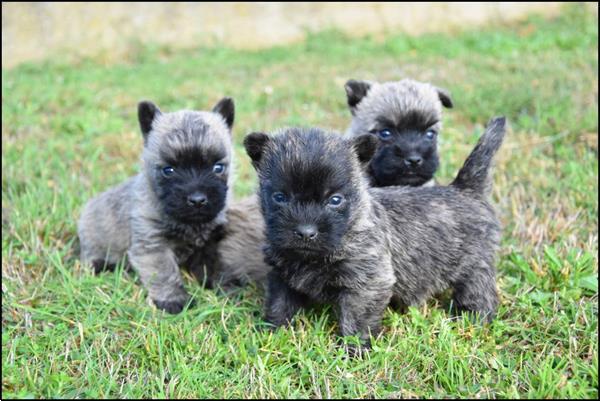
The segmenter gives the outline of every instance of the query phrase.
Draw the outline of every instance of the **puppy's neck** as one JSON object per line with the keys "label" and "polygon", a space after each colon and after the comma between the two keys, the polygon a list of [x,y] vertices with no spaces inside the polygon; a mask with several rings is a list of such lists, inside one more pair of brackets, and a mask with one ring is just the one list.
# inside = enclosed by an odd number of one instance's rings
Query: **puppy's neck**
{"label": "puppy's neck", "polygon": [[166,219],[158,223],[160,231],[164,237],[174,239],[188,243],[198,247],[203,246],[208,240],[213,231],[221,225],[216,218],[206,223],[191,224],[181,223]]}

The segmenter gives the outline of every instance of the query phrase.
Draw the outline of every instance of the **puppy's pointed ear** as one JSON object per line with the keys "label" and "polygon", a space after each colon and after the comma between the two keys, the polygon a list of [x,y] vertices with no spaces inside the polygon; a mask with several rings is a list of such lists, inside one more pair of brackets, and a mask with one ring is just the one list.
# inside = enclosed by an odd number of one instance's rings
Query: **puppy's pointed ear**
{"label": "puppy's pointed ear", "polygon": [[453,103],[450,94],[447,90],[442,88],[436,87],[436,89],[438,93],[439,98],[443,106],[447,108],[451,108],[453,107]]}
{"label": "puppy's pointed ear", "polygon": [[368,134],[364,135],[361,135],[350,140],[354,150],[357,155],[359,160],[362,165],[367,164],[372,158],[377,148],[378,142],[374,135]]}
{"label": "puppy's pointed ear", "polygon": [[254,132],[247,135],[244,139],[243,143],[247,153],[251,159],[253,166],[257,169],[265,151],[267,146],[271,139],[267,134],[260,132]]}
{"label": "puppy's pointed ear", "polygon": [[347,81],[344,87],[346,92],[347,98],[347,102],[351,112],[354,115],[356,107],[367,94],[372,84],[366,81],[351,80],[353,79]]}
{"label": "puppy's pointed ear", "polygon": [[149,101],[141,101],[138,105],[138,118],[140,126],[144,139],[144,143],[146,143],[148,135],[152,129],[152,123],[156,117],[162,114],[158,107],[153,103]]}
{"label": "puppy's pointed ear", "polygon": [[234,122],[234,118],[235,110],[234,103],[233,99],[228,97],[224,97],[213,107],[212,111],[221,115],[224,119],[230,131]]}

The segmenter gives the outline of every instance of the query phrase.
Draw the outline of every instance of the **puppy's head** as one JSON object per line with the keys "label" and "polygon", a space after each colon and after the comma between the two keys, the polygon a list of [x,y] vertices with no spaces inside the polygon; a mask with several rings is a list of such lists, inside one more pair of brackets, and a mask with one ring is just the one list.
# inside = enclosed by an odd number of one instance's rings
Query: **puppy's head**
{"label": "puppy's head", "polygon": [[272,137],[262,133],[252,133],[245,138],[244,145],[259,176],[261,208],[265,219],[267,240],[271,248],[279,253],[304,258],[323,257],[338,249],[347,230],[361,220],[368,205],[367,183],[363,173],[363,165],[367,163],[375,151],[377,144],[373,136],[364,136],[346,140],[337,134],[327,133],[319,129],[292,128],[282,130]]}
{"label": "puppy's head", "polygon": [[143,158],[145,175],[165,214],[181,223],[194,224],[212,221],[218,216],[223,215],[228,196],[228,190],[232,159],[231,130],[234,118],[234,104],[232,99],[224,98],[216,104],[212,111],[190,111],[186,110],[163,114],[154,103],[145,101],[138,104],[138,117],[144,140]]}
{"label": "puppy's head", "polygon": [[437,137],[441,128],[442,106],[451,108],[453,104],[449,94],[444,90],[429,84],[405,79],[397,82],[388,82],[381,84],[372,82],[351,80],[346,83],[345,88],[349,107],[353,117],[349,131],[354,135],[370,134],[376,136],[379,142],[378,149],[367,170],[375,186],[406,185],[419,186],[431,179],[437,169],[439,162],[437,151]]}

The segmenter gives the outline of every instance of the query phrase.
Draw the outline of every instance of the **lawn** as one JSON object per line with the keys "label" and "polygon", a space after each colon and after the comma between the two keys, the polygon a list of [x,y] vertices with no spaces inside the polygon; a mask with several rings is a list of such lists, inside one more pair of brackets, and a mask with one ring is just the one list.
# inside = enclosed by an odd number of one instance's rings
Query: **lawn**
{"label": "lawn", "polygon": [[[210,48],[175,51],[162,47],[141,47],[115,66],[100,58],[81,60],[57,57],[49,62],[26,64],[2,73],[2,398],[27,397],[461,397],[560,397],[597,398],[598,387],[598,17],[587,8],[571,5],[555,20],[532,17],[516,24],[495,23],[479,30],[411,37],[393,32],[354,40],[334,31],[312,35],[302,43],[257,51]],[[493,200],[505,228],[497,268],[501,305],[497,319],[488,326],[450,319],[443,296],[403,315],[388,309],[384,319],[384,332],[374,342],[374,348],[365,358],[347,358],[336,344],[336,320],[329,308],[303,312],[292,327],[271,333],[255,330],[261,321],[262,291],[249,287],[229,298],[201,288],[187,275],[186,286],[196,298],[197,306],[173,317],[153,308],[135,275],[122,271],[94,276],[77,258],[76,222],[86,200],[138,171],[142,139],[136,119],[137,101],[150,98],[166,111],[188,108],[207,109],[224,95],[235,98],[236,198],[252,193],[257,178],[241,145],[245,133],[294,125],[326,127],[344,131],[350,120],[342,84],[348,79],[396,80],[408,76],[450,89],[456,108],[446,111],[440,141],[441,168],[437,177],[444,184],[451,180],[492,115],[507,115],[511,128],[495,162]]]}

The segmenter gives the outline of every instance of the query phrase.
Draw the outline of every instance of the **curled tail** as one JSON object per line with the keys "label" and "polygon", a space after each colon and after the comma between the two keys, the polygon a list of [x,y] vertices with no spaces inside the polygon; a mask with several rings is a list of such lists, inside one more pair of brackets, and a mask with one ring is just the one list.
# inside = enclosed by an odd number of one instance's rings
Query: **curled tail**
{"label": "curled tail", "polygon": [[505,134],[505,125],[506,121],[505,117],[496,117],[489,122],[484,133],[479,140],[476,146],[468,157],[451,185],[461,190],[469,190],[477,194],[486,195],[491,187],[491,181],[489,175],[490,168],[493,157],[501,145]]}

